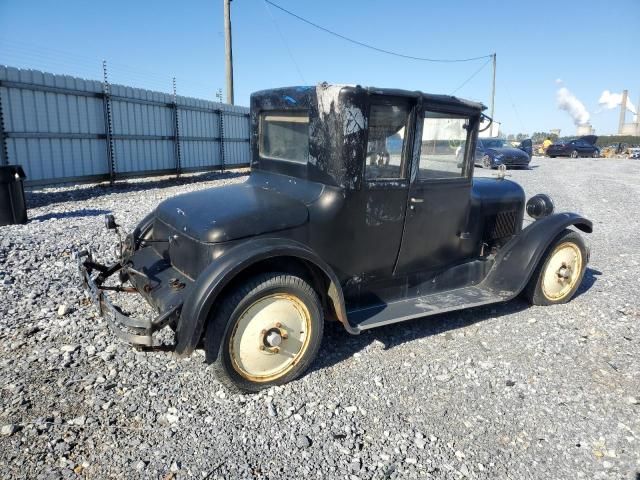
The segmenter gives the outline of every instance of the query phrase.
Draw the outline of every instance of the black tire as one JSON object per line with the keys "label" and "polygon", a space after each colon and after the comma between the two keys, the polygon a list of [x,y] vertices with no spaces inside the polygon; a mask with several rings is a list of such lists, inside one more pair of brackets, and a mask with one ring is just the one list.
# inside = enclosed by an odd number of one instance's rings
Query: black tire
{"label": "black tire", "polygon": [[[220,302],[220,306],[210,319],[205,336],[205,347],[207,362],[212,364],[212,370],[216,378],[231,391],[240,392],[255,392],[276,385],[284,384],[301,376],[312,363],[317,355],[322,339],[324,324],[324,316],[321,302],[313,288],[302,278],[287,273],[271,272],[252,277],[236,288]],[[239,321],[244,313],[258,301],[279,294],[294,298],[305,306],[308,314],[309,328],[308,339],[304,343],[304,351],[286,371],[279,375],[257,380],[248,377],[232,358],[232,343]],[[222,335],[222,341],[217,342],[218,335]]]}
{"label": "black tire", "polygon": [[[576,232],[565,228],[550,244],[532,275],[523,293],[531,304],[543,306],[566,303],[574,296],[582,281],[586,270],[586,266],[588,259],[588,251],[582,236]],[[547,267],[549,264],[554,253],[558,247],[567,244],[572,244],[579,250],[581,258],[580,272],[573,272],[575,275],[575,282],[570,289],[559,297],[551,298],[545,293],[543,286],[543,281]]]}
{"label": "black tire", "polygon": [[550,158],[556,158],[556,155],[550,155],[549,154]]}
{"label": "black tire", "polygon": [[572,151],[570,155],[572,159],[573,158],[578,158],[579,156],[579,155],[578,151],[574,150],[575,151]]}

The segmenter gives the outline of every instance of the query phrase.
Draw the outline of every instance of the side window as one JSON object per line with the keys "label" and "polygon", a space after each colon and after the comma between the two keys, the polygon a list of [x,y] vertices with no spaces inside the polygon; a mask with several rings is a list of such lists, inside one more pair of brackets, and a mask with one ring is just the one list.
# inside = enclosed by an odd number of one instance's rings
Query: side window
{"label": "side window", "polygon": [[407,128],[411,109],[410,102],[399,101],[392,104],[373,104],[370,108],[368,139],[365,168],[365,179],[369,180],[382,179],[399,179],[405,177],[405,169],[403,152],[407,135]]}
{"label": "side window", "polygon": [[427,180],[461,178],[464,172],[465,154],[465,146],[470,137],[470,132],[467,128],[469,121],[467,117],[451,114],[429,111],[425,111],[421,149],[418,174],[418,179]]}
{"label": "side window", "polygon": [[309,120],[308,113],[301,111],[269,111],[260,113],[260,126],[259,153],[261,157],[277,160],[284,160],[292,162],[305,164],[308,160],[309,150]]}

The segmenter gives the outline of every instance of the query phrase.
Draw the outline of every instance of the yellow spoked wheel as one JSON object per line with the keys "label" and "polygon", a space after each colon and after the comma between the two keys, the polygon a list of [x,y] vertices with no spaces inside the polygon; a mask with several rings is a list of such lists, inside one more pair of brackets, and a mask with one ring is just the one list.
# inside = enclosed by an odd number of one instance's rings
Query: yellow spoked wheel
{"label": "yellow spoked wheel", "polygon": [[234,366],[240,375],[251,381],[263,382],[279,378],[291,370],[304,355],[309,345],[309,339],[312,333],[310,313],[305,304],[296,295],[284,294],[274,294],[263,297],[251,305],[240,315],[229,341],[230,356]]}
{"label": "yellow spoked wheel", "polygon": [[565,242],[558,245],[551,253],[543,274],[542,283],[542,290],[546,298],[552,301],[563,299],[567,294],[573,290],[582,272],[583,257],[580,248],[575,243],[569,242]]}
{"label": "yellow spoked wheel", "polygon": [[533,305],[549,305],[567,302],[573,297],[583,279],[588,258],[587,253],[587,248],[581,236],[576,232],[569,230],[564,230],[548,249],[546,254],[534,272],[524,292]]}
{"label": "yellow spoked wheel", "polygon": [[311,365],[317,354],[323,334],[323,314],[322,305],[315,291],[303,278],[289,274],[273,272],[258,275],[235,287],[221,302],[214,315],[209,321],[205,337],[205,345],[208,362],[213,364],[212,370],[217,379],[231,390],[253,392],[275,385],[283,384],[300,376]]}

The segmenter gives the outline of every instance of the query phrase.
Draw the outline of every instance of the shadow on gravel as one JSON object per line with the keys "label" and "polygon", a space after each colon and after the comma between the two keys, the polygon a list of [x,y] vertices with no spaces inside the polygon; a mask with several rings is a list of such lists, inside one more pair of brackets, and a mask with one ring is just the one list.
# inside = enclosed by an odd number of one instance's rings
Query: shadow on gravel
{"label": "shadow on gravel", "polygon": [[59,219],[81,217],[86,217],[99,216],[104,215],[110,213],[110,210],[96,209],[81,209],[79,210],[63,212],[55,212],[42,215],[34,217],[29,219],[29,221],[43,221],[51,219]]}
{"label": "shadow on gravel", "polygon": [[[354,336],[347,333],[339,322],[327,322],[325,326],[325,332],[320,352],[326,352],[319,356],[311,367],[312,371],[327,368],[351,358],[355,353],[365,349],[376,340],[383,344],[386,351],[407,342],[440,334],[478,323],[488,319],[521,312],[530,308],[530,302],[518,297],[511,301],[426,317],[368,330],[359,335]],[[587,268],[582,284],[577,292],[576,297],[588,291],[595,283],[601,272],[595,269]],[[454,342],[454,336],[449,339]]]}
{"label": "shadow on gravel", "polygon": [[530,308],[529,303],[519,298],[508,302],[415,319],[366,331],[359,335],[354,336],[346,333],[341,324],[337,322],[327,322],[325,326],[325,333],[320,352],[327,352],[320,356],[311,367],[312,371],[327,368],[346,360],[358,352],[365,349],[376,340],[383,344],[386,351],[407,342],[440,334],[478,323],[491,318],[517,313]]}
{"label": "shadow on gravel", "polygon": [[[192,184],[207,181],[230,179],[246,176],[247,170],[240,171],[218,172],[208,172],[176,178],[164,178],[153,180],[139,180],[131,179],[120,181],[111,187],[108,183],[92,184],[77,188],[67,185],[44,187],[37,187],[25,190],[26,201],[28,208],[41,207],[57,203],[90,199],[112,194],[144,191],[152,189],[160,189]],[[55,191],[63,187],[63,191]]]}
{"label": "shadow on gravel", "polygon": [[603,274],[602,272],[591,268],[587,266],[583,280],[574,297],[574,299],[585,293],[597,282],[597,277]]}

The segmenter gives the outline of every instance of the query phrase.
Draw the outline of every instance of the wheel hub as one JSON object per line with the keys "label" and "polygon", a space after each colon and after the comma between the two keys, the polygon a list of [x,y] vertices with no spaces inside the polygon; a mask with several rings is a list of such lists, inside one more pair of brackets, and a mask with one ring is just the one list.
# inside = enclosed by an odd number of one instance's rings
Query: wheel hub
{"label": "wheel hub", "polygon": [[265,334],[264,338],[264,342],[267,346],[272,347],[279,347],[282,342],[283,337],[278,329],[271,329]]}
{"label": "wheel hub", "polygon": [[559,278],[559,279],[564,280],[570,279],[572,274],[571,269],[564,264],[563,264],[561,268],[558,270],[557,274]]}
{"label": "wheel hub", "polygon": [[230,339],[230,356],[236,370],[242,376],[252,381],[269,381],[284,375],[296,365],[307,349],[311,332],[311,321],[310,314],[304,302],[292,295],[284,294],[275,294],[261,298],[244,310],[237,323]]}
{"label": "wheel hub", "polygon": [[582,254],[578,246],[573,243],[568,242],[558,245],[550,255],[545,271],[542,283],[542,289],[545,296],[551,300],[559,300],[563,298],[571,292],[575,286],[582,268]]}

